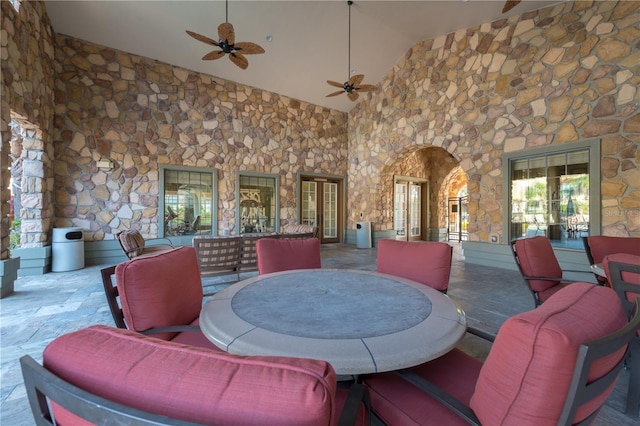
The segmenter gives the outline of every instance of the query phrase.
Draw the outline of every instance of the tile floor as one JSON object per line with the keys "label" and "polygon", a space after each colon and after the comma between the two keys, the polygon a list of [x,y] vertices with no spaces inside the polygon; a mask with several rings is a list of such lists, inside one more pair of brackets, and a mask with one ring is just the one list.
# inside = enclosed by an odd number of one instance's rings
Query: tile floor
{"label": "tile floor", "polygon": [[[106,265],[88,267],[78,271],[51,273],[41,276],[19,278],[15,284],[15,294],[0,301],[0,367],[1,371],[0,388],[0,426],[29,426],[34,424],[22,382],[18,358],[27,353],[40,362],[42,350],[51,340],[60,335],[93,324],[114,325],[103,292],[99,270]],[[470,325],[495,333],[507,317],[533,308],[533,300],[517,272],[476,265],[466,265],[457,243],[452,243],[454,247],[454,257],[448,295],[466,311]],[[337,245],[324,245],[322,249],[322,263],[324,268],[344,268],[376,270],[376,249],[357,249],[353,246]],[[640,421],[634,421],[622,414],[629,374],[623,370],[616,388],[595,422],[595,426],[640,426]],[[475,337],[465,337],[459,345],[479,358],[485,356],[489,346]],[[205,293],[210,294],[228,286],[219,279],[204,279]]]}

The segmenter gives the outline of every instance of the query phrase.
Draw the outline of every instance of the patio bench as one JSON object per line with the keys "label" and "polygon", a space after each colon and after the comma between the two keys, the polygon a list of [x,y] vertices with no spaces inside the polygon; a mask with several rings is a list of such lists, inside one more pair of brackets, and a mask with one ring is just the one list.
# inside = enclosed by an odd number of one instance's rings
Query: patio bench
{"label": "patio bench", "polygon": [[224,236],[202,235],[194,236],[191,245],[195,248],[201,275],[211,277],[235,274],[239,281],[239,274],[243,272],[257,271],[257,263],[256,242],[262,238],[280,238],[293,239],[314,237],[316,231],[293,233],[288,232],[267,234],[244,234],[232,236]]}

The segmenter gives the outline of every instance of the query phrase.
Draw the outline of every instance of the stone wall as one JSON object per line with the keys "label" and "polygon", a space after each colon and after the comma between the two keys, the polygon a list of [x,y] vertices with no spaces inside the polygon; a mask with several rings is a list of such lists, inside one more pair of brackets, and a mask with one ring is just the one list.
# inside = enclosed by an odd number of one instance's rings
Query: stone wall
{"label": "stone wall", "polygon": [[[136,226],[147,237],[158,236],[158,170],[160,165],[192,166],[216,169],[219,177],[218,230],[229,229],[235,233],[235,184],[237,170],[280,174],[280,217],[283,222],[296,220],[296,172],[347,175],[347,114],[214,77],[64,36],[56,36],[55,126],[54,137],[56,146],[55,177],[56,226],[82,226],[85,230],[85,240],[113,239],[116,231]],[[116,165],[112,171],[97,169],[96,161],[110,159]]]}
{"label": "stone wall", "polygon": [[[381,91],[367,95],[349,114],[349,195],[347,211],[365,212],[378,230],[392,229],[392,202],[388,171],[399,158],[426,147],[440,147],[452,155],[467,175],[469,199],[469,240],[487,242],[491,234],[503,235],[503,215],[507,210],[503,204],[502,154],[533,148],[595,138],[601,140],[602,172],[602,234],[640,236],[640,179],[638,146],[640,142],[640,10],[640,1],[580,1],[570,2],[448,34],[415,44],[380,83]],[[355,228],[354,218],[349,215],[348,228]]]}
{"label": "stone wall", "polygon": [[0,111],[0,129],[2,145],[0,162],[1,166],[0,205],[0,259],[9,259],[9,222],[8,218],[10,193],[8,189],[10,160],[9,155],[12,136],[9,124],[12,120],[17,121],[22,130],[23,202],[22,218],[23,238],[22,244],[27,247],[36,247],[48,245],[50,240],[50,230],[53,213],[51,198],[53,183],[52,161],[53,155],[52,131],[54,110],[53,103],[53,31],[43,3],[34,1],[22,2],[17,12],[8,0],[1,1],[2,36],[1,41],[2,97]]}

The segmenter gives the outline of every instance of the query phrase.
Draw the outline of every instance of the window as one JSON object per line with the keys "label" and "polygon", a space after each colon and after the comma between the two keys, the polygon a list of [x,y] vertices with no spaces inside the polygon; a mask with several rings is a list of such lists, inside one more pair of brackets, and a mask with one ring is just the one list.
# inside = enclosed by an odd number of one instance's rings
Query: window
{"label": "window", "polygon": [[527,152],[530,155],[507,156],[508,174],[509,201],[508,199],[509,240],[541,235],[548,237],[554,246],[579,249],[583,247],[581,237],[589,235],[599,223],[599,213],[594,216],[594,211],[598,211],[599,177],[600,162],[598,143],[580,143],[558,150],[545,149]]}
{"label": "window", "polygon": [[277,175],[257,174],[246,174],[240,173],[238,176],[238,200],[237,221],[240,225],[240,233],[257,233],[274,232],[278,230],[278,200],[279,184]]}
{"label": "window", "polygon": [[217,174],[209,169],[204,169],[181,167],[167,167],[160,170],[161,191],[160,210],[164,214],[160,217],[164,231],[164,237],[175,236],[217,233],[217,209],[213,206],[217,206],[216,181]]}

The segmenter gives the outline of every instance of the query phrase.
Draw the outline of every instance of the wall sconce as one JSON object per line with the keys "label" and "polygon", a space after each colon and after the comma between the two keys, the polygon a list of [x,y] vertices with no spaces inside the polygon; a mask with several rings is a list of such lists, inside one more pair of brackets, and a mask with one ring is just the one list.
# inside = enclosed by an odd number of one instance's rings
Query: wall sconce
{"label": "wall sconce", "polygon": [[98,161],[97,162],[97,166],[99,169],[106,170],[112,170],[114,167],[113,163],[109,160],[100,160]]}

